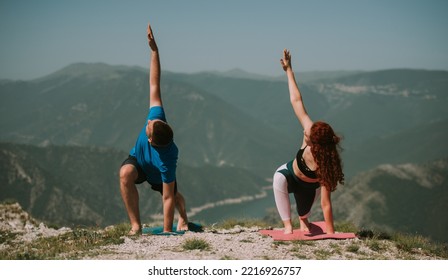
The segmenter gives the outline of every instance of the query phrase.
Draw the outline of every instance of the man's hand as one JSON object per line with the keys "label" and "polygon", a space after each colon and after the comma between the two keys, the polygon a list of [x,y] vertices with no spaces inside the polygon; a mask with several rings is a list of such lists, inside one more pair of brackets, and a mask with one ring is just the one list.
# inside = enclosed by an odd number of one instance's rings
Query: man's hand
{"label": "man's hand", "polygon": [[148,22],[147,33],[148,41],[149,47],[150,47],[152,51],[158,51],[158,48],[156,43],[154,37],[150,24]]}
{"label": "man's hand", "polygon": [[284,71],[287,71],[288,68],[292,68],[291,63],[291,57],[290,52],[286,49],[284,49],[283,53],[283,57],[280,61],[280,62],[282,66]]}

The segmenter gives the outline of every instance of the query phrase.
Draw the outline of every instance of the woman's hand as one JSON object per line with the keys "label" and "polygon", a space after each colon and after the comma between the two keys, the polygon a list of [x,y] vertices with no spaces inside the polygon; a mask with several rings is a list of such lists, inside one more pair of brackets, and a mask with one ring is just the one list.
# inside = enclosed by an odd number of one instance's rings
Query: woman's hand
{"label": "woman's hand", "polygon": [[286,71],[289,69],[287,68],[292,68],[291,63],[291,56],[289,50],[285,49],[284,48],[283,54],[283,58],[279,60],[282,66],[284,71]]}

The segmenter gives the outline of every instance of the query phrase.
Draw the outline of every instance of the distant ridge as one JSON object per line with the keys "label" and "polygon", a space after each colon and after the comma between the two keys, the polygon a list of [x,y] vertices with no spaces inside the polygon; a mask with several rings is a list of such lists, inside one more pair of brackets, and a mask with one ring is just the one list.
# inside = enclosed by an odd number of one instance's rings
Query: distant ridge
{"label": "distant ridge", "polygon": [[234,68],[227,71],[202,71],[194,74],[212,74],[218,76],[230,78],[246,79],[257,80],[277,80],[280,78],[266,75],[258,74],[249,72],[239,68]]}
{"label": "distant ridge", "polygon": [[421,86],[424,82],[424,84],[433,82],[440,83],[440,82],[447,83],[448,77],[448,71],[440,70],[405,69],[388,69],[386,70],[381,70],[357,73],[343,77],[336,77],[331,79],[331,81],[336,82],[336,81],[353,85],[362,85],[395,84],[408,87],[411,86]]}
{"label": "distant ridge", "polygon": [[[299,83],[309,83],[321,80],[331,80],[351,83],[354,80],[360,80],[368,84],[372,83],[397,82],[401,80],[408,82],[411,79],[416,80],[427,79],[438,79],[433,76],[438,74],[441,79],[446,78],[448,71],[444,70],[419,69],[405,68],[391,68],[393,69],[373,70],[334,70],[296,71],[296,77]],[[125,71],[135,71],[148,73],[148,68],[132,65],[117,65],[100,62],[80,62],[70,64],[58,70],[29,81],[39,81],[43,79],[65,76],[89,76],[93,78],[102,78]],[[273,76],[250,72],[240,68],[234,68],[226,71],[206,70],[193,73],[187,73],[168,71],[163,72],[176,75],[213,75],[221,77],[242,79],[272,81],[286,81],[285,75],[279,70],[279,75]],[[0,84],[10,82],[23,80],[4,79],[0,79]]]}
{"label": "distant ridge", "polygon": [[[203,75],[211,75],[226,78],[245,79],[263,81],[286,81],[286,76],[279,70],[279,75],[273,76],[266,75],[249,72],[245,70],[239,68],[236,68],[225,71],[202,71],[188,74],[184,73],[170,72],[178,75],[188,75],[192,76]],[[335,71],[314,71],[296,72],[296,75],[300,83],[304,82],[306,83],[321,80],[333,79],[338,78],[349,76],[360,73],[365,71],[353,71],[337,70]]]}
{"label": "distant ridge", "polygon": [[77,63],[71,64],[65,67],[50,74],[37,79],[32,80],[35,82],[39,82],[46,79],[55,79],[63,77],[71,77],[71,78],[83,76],[92,79],[109,79],[115,77],[119,77],[120,73],[131,72],[138,72],[147,73],[148,70],[142,67],[136,66],[115,65],[111,65],[104,63],[85,63],[81,62]]}

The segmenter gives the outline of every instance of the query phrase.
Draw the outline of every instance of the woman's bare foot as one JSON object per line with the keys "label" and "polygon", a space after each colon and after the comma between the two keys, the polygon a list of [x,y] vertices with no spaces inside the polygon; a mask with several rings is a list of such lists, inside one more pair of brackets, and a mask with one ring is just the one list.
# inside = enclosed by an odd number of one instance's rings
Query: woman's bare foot
{"label": "woman's bare foot", "polygon": [[291,228],[285,228],[284,230],[284,234],[292,234],[293,233],[293,229]]}
{"label": "woman's bare foot", "polygon": [[291,234],[293,233],[293,229],[292,225],[291,220],[285,220],[284,222],[283,220],[284,226],[284,234]]}
{"label": "woman's bare foot", "polygon": [[310,230],[310,224],[307,218],[303,218],[305,219],[299,219],[300,221],[300,230],[304,232],[309,232]]}

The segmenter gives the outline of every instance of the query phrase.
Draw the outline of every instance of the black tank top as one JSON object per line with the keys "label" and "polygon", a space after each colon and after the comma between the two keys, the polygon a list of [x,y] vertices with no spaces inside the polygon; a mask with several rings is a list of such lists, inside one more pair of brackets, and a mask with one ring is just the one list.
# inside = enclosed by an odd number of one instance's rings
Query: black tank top
{"label": "black tank top", "polygon": [[317,179],[317,176],[316,171],[311,170],[306,164],[304,158],[303,160],[303,155],[304,151],[307,146],[306,146],[302,149],[301,149],[297,152],[296,159],[299,170],[306,176],[312,179]]}

